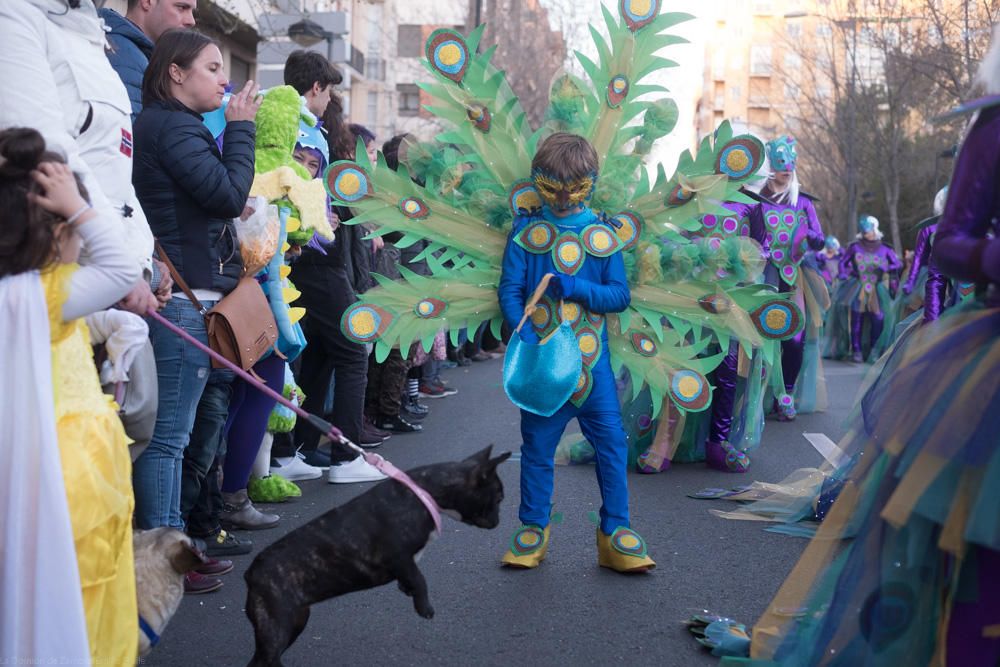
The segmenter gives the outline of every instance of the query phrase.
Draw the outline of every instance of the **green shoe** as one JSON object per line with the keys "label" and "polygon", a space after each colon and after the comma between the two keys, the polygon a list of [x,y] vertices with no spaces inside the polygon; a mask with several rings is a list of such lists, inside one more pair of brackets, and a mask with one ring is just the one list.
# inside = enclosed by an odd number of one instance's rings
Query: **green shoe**
{"label": "green shoe", "polygon": [[296,484],[277,474],[273,474],[269,477],[276,479],[278,484],[285,490],[287,497],[301,497],[302,493],[300,487]]}
{"label": "green shoe", "polygon": [[277,503],[286,501],[290,497],[300,497],[301,492],[296,485],[276,475],[271,475],[264,478],[250,480],[247,490],[248,495],[253,502],[266,503]]}

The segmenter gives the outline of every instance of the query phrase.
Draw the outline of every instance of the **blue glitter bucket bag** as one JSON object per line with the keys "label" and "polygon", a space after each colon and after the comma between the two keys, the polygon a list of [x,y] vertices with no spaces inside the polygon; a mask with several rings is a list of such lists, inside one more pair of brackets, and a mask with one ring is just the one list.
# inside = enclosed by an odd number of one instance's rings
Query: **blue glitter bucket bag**
{"label": "blue glitter bucket bag", "polygon": [[520,330],[534,311],[553,274],[546,274],[525,307],[524,315],[508,344],[504,362],[503,383],[504,389],[511,401],[520,408],[543,417],[549,417],[559,410],[571,397],[576,388],[582,368],[582,359],[576,337],[569,323],[563,322],[537,345],[525,343],[520,339]]}

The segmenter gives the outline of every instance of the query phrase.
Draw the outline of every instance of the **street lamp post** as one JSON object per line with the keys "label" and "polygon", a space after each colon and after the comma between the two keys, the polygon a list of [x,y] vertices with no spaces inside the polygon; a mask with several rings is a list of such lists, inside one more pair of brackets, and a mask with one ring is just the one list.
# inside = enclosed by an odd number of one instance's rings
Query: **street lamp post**
{"label": "street lamp post", "polygon": [[[858,193],[857,172],[855,161],[856,125],[856,103],[855,96],[857,80],[857,19],[851,18],[850,22],[852,37],[852,43],[850,57],[851,63],[850,74],[848,82],[848,153],[847,161],[848,193],[848,224],[858,231],[857,227],[859,220],[857,206]],[[854,0],[850,0],[849,11],[853,16],[854,11]]]}
{"label": "street lamp post", "polygon": [[334,33],[326,30],[319,24],[307,17],[289,26],[287,33],[289,38],[298,45],[307,48],[313,46],[321,41],[326,40],[327,44],[327,59],[332,62],[333,58],[333,53]]}

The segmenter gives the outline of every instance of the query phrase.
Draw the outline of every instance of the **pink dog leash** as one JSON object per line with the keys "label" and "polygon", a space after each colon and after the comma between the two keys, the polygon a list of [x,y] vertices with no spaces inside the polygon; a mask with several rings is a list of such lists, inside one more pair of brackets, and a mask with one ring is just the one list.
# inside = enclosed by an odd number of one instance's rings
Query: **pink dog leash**
{"label": "pink dog leash", "polygon": [[148,310],[147,315],[187,341],[233,372],[256,389],[264,393],[295,413],[333,440],[337,440],[361,454],[365,461],[390,478],[399,482],[413,492],[424,505],[432,517],[437,535],[441,533],[441,512],[436,502],[428,492],[414,482],[407,474],[379,455],[366,451],[345,437],[340,430],[322,418],[309,413],[266,385],[258,379],[213,350],[153,310]]}

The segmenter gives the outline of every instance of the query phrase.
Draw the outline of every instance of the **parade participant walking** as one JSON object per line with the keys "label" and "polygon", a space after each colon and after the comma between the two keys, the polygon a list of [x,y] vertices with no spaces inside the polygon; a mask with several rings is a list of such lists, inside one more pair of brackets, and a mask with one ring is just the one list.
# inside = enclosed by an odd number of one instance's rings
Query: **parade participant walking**
{"label": "parade participant walking", "polygon": [[[861,216],[858,238],[846,249],[841,265],[840,278],[846,281],[842,305],[848,305],[850,314],[851,360],[859,364],[866,359],[875,359],[885,351],[892,337],[893,322],[885,323],[886,315],[892,312],[890,290],[895,291],[894,285],[898,283],[898,273],[903,264],[890,247],[883,243],[878,221],[873,215]],[[867,324],[868,344],[864,344],[865,323]],[[890,289],[883,284],[883,278],[889,276]],[[869,353],[864,354],[866,347]]]}
{"label": "parade participant walking", "polygon": [[[601,335],[597,350],[582,350],[593,381],[549,418],[521,409],[521,501],[519,515],[522,525],[512,537],[512,547],[503,558],[504,565],[521,568],[536,568],[546,556],[550,533],[554,458],[556,447],[570,419],[577,418],[585,435],[597,452],[597,477],[603,501],[597,535],[599,564],[622,572],[647,570],[655,567],[640,536],[630,529],[626,469],[628,451],[603,321],[606,314],[624,311],[631,299],[622,256],[616,252],[606,256],[589,256],[579,271],[569,275],[558,268],[549,252],[535,252],[525,239],[538,224],[555,226],[564,237],[575,238],[590,226],[601,222],[587,205],[592,194],[599,166],[596,152],[585,139],[566,133],[557,133],[544,140],[532,161],[532,174],[544,204],[540,215],[517,217],[508,241],[498,293],[501,309],[508,325],[516,329],[524,314],[528,297],[546,274],[555,274],[549,288],[552,297],[574,304],[586,314],[579,321],[599,320]],[[518,334],[525,345],[539,345],[539,337],[533,326],[526,326]],[[581,249],[590,247],[582,237],[578,242]]]}
{"label": "parade participant walking", "polygon": [[[811,197],[800,190],[796,169],[797,163],[796,140],[784,135],[767,143],[767,155],[772,173],[761,193],[768,200],[761,204],[761,215],[769,261],[765,274],[766,281],[783,292],[792,292],[794,301],[807,316],[807,324],[796,336],[782,343],[782,369],[786,393],[776,398],[776,409],[780,421],[793,421],[797,415],[796,402],[793,397],[799,382],[814,384],[824,381],[818,370],[818,335],[823,313],[828,305],[829,294],[824,292],[822,281],[806,276],[804,271],[817,272],[801,264],[810,250],[815,251],[824,248],[825,240]],[[810,354],[816,359],[805,364],[806,337],[811,336]],[[799,377],[804,367],[812,370],[811,377]],[[809,395],[822,393],[810,387]]]}
{"label": "parade participant walking", "polygon": [[828,235],[825,240],[824,244],[824,248],[816,252],[815,259],[821,274],[828,286],[832,288],[834,282],[837,278],[839,273],[839,266],[844,254],[844,252],[838,239],[832,235]]}
{"label": "parade participant walking", "polygon": [[918,233],[913,261],[909,275],[902,287],[902,293],[907,296],[919,292],[922,297],[923,311],[922,320],[927,323],[937,320],[945,308],[951,305],[961,297],[956,298],[955,294],[962,291],[967,283],[953,284],[930,260],[939,219],[943,213],[949,188],[945,186],[936,194],[934,202],[934,217]]}

